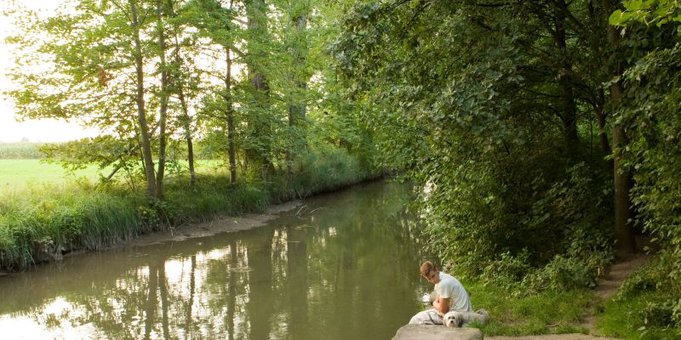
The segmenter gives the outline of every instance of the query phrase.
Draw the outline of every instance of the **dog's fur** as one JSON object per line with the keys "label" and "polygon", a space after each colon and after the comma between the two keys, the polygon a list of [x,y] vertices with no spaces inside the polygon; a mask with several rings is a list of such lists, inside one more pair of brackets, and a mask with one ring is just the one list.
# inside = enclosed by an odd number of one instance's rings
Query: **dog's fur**
{"label": "dog's fur", "polygon": [[474,312],[470,312],[452,311],[446,313],[443,318],[445,326],[450,327],[461,327],[465,324],[474,322],[479,324],[483,324],[487,322],[489,318],[489,314],[485,309],[480,309]]}

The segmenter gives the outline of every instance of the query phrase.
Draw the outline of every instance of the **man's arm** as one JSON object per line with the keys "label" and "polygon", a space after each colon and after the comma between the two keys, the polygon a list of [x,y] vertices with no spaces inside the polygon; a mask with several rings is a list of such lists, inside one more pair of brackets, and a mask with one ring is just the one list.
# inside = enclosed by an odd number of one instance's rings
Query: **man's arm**
{"label": "man's arm", "polygon": [[449,311],[450,302],[451,298],[447,298],[439,297],[433,302],[433,305],[437,311],[440,315],[443,315]]}

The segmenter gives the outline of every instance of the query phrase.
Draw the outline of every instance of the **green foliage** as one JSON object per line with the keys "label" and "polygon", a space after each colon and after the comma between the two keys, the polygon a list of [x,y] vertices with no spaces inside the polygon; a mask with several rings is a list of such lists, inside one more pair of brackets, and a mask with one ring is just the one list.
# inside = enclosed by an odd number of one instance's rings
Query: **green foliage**
{"label": "green foliage", "polygon": [[[667,283],[666,291],[670,294],[669,298],[678,301],[681,297],[681,254],[681,190],[678,180],[678,175],[681,170],[681,142],[679,136],[681,125],[678,115],[678,103],[681,97],[681,49],[677,43],[674,47],[660,49],[649,53],[623,75],[627,91],[627,101],[619,112],[618,118],[629,130],[632,140],[625,153],[629,168],[634,170],[635,185],[632,194],[639,216],[638,222],[644,230],[652,235],[655,248],[661,248],[660,255],[663,260],[661,266],[664,275],[652,275],[652,279],[660,284]],[[658,306],[664,310],[668,307]]]}
{"label": "green foliage", "polygon": [[[667,252],[663,252],[660,256],[656,258],[625,281],[614,299],[607,305],[601,326],[614,335],[621,335],[629,332],[640,331],[643,338],[653,338],[666,336],[681,335],[681,304],[678,298],[680,288],[673,275],[675,262],[674,257]],[[613,324],[626,318],[628,325],[625,329],[621,331],[614,329]]]}
{"label": "green foliage", "polygon": [[664,0],[623,0],[624,10],[615,10],[610,16],[609,21],[611,25],[625,26],[634,22],[640,22],[649,25],[655,24],[658,27],[671,22],[681,22],[681,5],[678,1]]}
{"label": "green foliage", "polygon": [[199,175],[195,188],[188,188],[184,177],[173,183],[169,184],[166,199],[161,210],[168,220],[174,225],[179,225],[193,221],[204,221],[218,215],[236,215],[244,213],[262,211],[270,202],[268,192],[255,183],[239,183],[235,186],[230,184],[229,178],[222,175]]}
{"label": "green foliage", "polygon": [[299,197],[305,197],[313,193],[329,190],[334,190],[355,183],[359,182],[365,179],[375,177],[381,173],[374,170],[365,168],[360,165],[358,160],[352,156],[344,149],[322,144],[318,144],[302,156],[293,182],[294,190]]}
{"label": "green foliage", "polygon": [[674,319],[675,312],[678,312],[679,307],[677,301],[671,300],[660,302],[649,302],[643,310],[639,311],[638,316],[647,327],[666,328],[680,328]]}
{"label": "green foliage", "polygon": [[531,272],[533,268],[529,264],[529,252],[523,252],[517,255],[512,255],[508,252],[506,252],[501,254],[497,260],[491,262],[483,269],[482,274],[483,277],[490,278],[485,282],[489,285],[503,287],[512,292],[519,282]]}
{"label": "green foliage", "polygon": [[[678,282],[681,278],[681,221],[679,217],[681,192],[678,182],[681,161],[679,143],[680,121],[678,115],[678,104],[681,94],[678,89],[681,84],[681,51],[678,37],[681,8],[676,1],[652,0],[648,1],[624,1],[624,10],[613,13],[610,18],[611,23],[632,31],[644,24],[649,35],[657,38],[652,41],[654,49],[649,51],[624,73],[625,99],[617,113],[617,120],[627,128],[631,141],[623,152],[629,169],[633,171],[635,184],[632,194],[638,213],[638,223],[644,230],[652,235],[655,248],[659,249],[659,259],[627,281],[622,288],[617,299],[608,306],[602,327],[614,336],[637,337],[648,339],[673,338],[681,336],[679,329],[681,325],[681,287]],[[620,324],[626,324],[625,329],[617,329]]]}
{"label": "green foliage", "polygon": [[[431,248],[445,259],[453,259],[463,273],[480,278],[491,284],[517,287],[518,293],[555,289],[593,287],[598,276],[602,275],[612,260],[612,239],[608,224],[608,201],[591,193],[598,185],[607,192],[607,184],[592,176],[599,172],[580,163],[568,171],[565,179],[549,186],[539,177],[526,184],[528,189],[524,197],[522,178],[517,178],[512,192],[496,191],[494,195],[482,196],[483,190],[500,189],[483,182],[484,178],[469,176],[465,186],[456,186],[438,183],[436,189],[425,201],[428,213],[429,231],[435,237]],[[501,198],[505,195],[511,195],[521,202],[509,200],[506,204]],[[513,225],[512,229],[498,230],[505,225]],[[456,223],[447,225],[445,218]],[[470,190],[471,183],[477,185]],[[522,281],[523,286],[516,285]]]}
{"label": "green foliage", "polygon": [[[590,105],[600,105],[592,95],[599,92],[605,73],[588,65],[602,56],[598,50],[580,59],[581,47],[601,45],[605,35],[586,34],[556,14],[566,10],[595,31],[603,28],[597,17],[589,17],[583,3],[552,11],[555,2],[537,6],[527,2],[506,4],[484,9],[471,2],[384,1],[359,3],[344,17],[343,34],[331,45],[338,68],[350,91],[349,95],[362,110],[359,116],[371,132],[384,165],[406,169],[422,184],[434,188],[424,196],[422,212],[431,238],[430,249],[446,262],[455,263],[459,272],[467,276],[484,278],[508,286],[533,274],[534,289],[541,289],[591,286],[612,258],[610,178],[600,154],[587,150],[577,127],[589,127]],[[573,40],[562,40],[555,33],[560,28],[575,34]],[[567,79],[566,72],[586,80]],[[590,94],[576,90],[581,86],[589,87]],[[565,26],[553,27],[554,21]]]}
{"label": "green foliage", "polygon": [[557,291],[561,290],[579,288],[595,288],[599,272],[584,264],[579,258],[570,258],[560,255],[556,255],[552,261],[540,269],[527,275],[522,282],[524,292],[533,292],[547,290],[553,290]]}
{"label": "green foliage", "polygon": [[138,154],[139,155],[137,143],[131,140],[122,140],[109,136],[100,136],[93,138],[89,138],[61,143],[45,144],[41,149],[48,161],[61,164],[64,168],[72,170],[82,169],[93,164],[102,169],[112,166],[119,166],[124,167],[139,162]]}

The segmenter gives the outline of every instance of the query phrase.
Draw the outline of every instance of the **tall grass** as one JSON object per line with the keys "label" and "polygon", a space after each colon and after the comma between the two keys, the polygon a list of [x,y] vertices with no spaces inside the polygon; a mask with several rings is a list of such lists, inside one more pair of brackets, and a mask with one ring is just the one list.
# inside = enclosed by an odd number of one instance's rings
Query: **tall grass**
{"label": "tall grass", "polygon": [[33,264],[60,258],[62,253],[77,249],[98,249],[106,245],[129,238],[139,233],[139,215],[136,208],[145,201],[139,196],[133,195],[121,196],[114,193],[89,190],[73,185],[67,187],[44,184],[40,186],[35,186],[21,193],[6,194],[2,198],[3,203],[0,209],[0,268],[11,269],[21,269]]}
{"label": "tall grass", "polygon": [[197,179],[197,184],[193,187],[188,187],[189,178],[176,179],[175,183],[168,185],[163,209],[166,215],[167,220],[174,225],[209,219],[217,215],[237,215],[249,212],[260,212],[270,203],[269,193],[265,190],[252,183],[239,182],[235,185],[231,185],[228,177],[216,175],[200,175]]}
{"label": "tall grass", "polygon": [[366,180],[378,178],[384,174],[381,169],[368,166],[362,166],[356,157],[350,154],[344,149],[336,148],[322,144],[316,146],[303,155],[296,161],[293,171],[295,175],[289,183],[284,175],[274,179],[268,186],[274,201],[284,201],[292,199],[305,197],[319,193],[336,190],[343,187]]}

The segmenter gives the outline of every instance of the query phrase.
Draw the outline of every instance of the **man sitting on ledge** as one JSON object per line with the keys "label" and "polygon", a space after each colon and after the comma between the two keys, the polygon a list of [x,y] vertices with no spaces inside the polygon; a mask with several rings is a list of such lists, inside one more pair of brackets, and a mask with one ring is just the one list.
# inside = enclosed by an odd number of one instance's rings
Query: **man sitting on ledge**
{"label": "man sitting on ledge", "polygon": [[473,311],[469,295],[463,286],[457,279],[450,275],[441,271],[433,265],[430,261],[426,261],[420,267],[420,273],[426,280],[434,284],[434,291],[435,295],[432,305],[434,307],[418,313],[410,320],[409,324],[433,324],[440,325],[444,324],[443,316],[450,311],[469,312]]}

